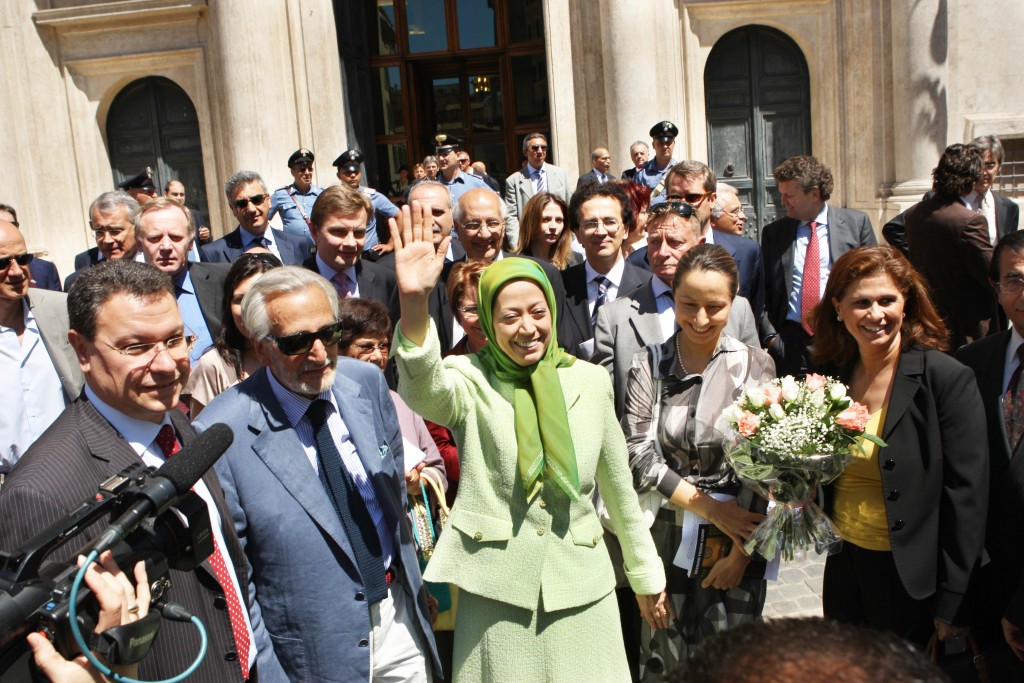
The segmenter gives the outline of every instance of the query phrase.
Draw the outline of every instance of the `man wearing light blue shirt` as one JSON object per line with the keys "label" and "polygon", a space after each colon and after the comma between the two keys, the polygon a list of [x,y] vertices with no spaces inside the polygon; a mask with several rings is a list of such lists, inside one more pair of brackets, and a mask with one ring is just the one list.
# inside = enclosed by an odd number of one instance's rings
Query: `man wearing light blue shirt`
{"label": "man wearing light blue shirt", "polygon": [[457,152],[462,140],[450,135],[440,134],[435,136],[436,154],[440,164],[440,170],[436,180],[446,186],[451,194],[453,202],[457,203],[460,197],[469,190],[478,188],[491,189],[480,177],[460,170]]}
{"label": "man wearing light blue shirt", "polygon": [[161,197],[148,202],[140,208],[133,220],[136,242],[147,261],[169,275],[174,283],[179,311],[186,326],[197,338],[190,351],[190,362],[193,366],[205,350],[210,347],[221,326],[220,311],[224,282],[229,266],[222,264],[195,263],[188,260],[187,256],[194,240],[194,228],[184,207],[173,200]]}
{"label": "man wearing light blue shirt", "polygon": [[315,157],[311,151],[301,147],[291,155],[288,161],[288,167],[294,179],[293,183],[278,189],[271,196],[271,205],[268,220],[279,214],[282,221],[282,228],[286,232],[311,238],[309,223],[312,207],[323,188],[312,183]]}
{"label": "man wearing light blue shirt", "polygon": [[665,187],[662,182],[665,172],[677,163],[673,156],[674,142],[679,132],[677,127],[669,121],[661,121],[653,126],[649,132],[652,138],[652,145],[656,155],[635,171],[633,182],[647,186],[652,189],[651,198],[653,204],[656,199],[663,198]]}

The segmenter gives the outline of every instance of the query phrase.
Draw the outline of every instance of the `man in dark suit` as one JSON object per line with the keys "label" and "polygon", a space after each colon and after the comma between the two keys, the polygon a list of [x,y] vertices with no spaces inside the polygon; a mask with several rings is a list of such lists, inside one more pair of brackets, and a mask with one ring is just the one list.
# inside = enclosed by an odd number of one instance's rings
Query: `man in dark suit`
{"label": "man in dark suit", "polygon": [[[187,420],[177,408],[180,392],[189,375],[188,350],[191,343],[177,309],[172,281],[152,265],[122,260],[101,264],[83,273],[68,298],[70,340],[87,383],[83,392],[23,456],[9,476],[0,497],[0,548],[15,551],[29,538],[61,519],[95,494],[99,483],[137,463],[158,467],[195,435]],[[255,660],[257,641],[246,617],[247,594],[238,588],[247,585],[246,563],[216,476],[211,469],[192,489],[206,502],[214,535],[215,553],[192,572],[171,571],[170,599],[181,604],[204,623],[209,639],[207,655],[190,680],[218,683],[246,680]],[[200,635],[192,624],[165,620],[148,656],[139,665],[143,680],[168,679],[189,667],[200,649]],[[79,538],[56,552],[53,560],[68,561],[79,547],[104,532],[108,523],[101,521],[85,529]],[[260,637],[270,645],[265,631]]]}
{"label": "man in dark suit", "polygon": [[[705,163],[693,160],[685,160],[676,164],[665,173],[664,182],[666,194],[669,198],[687,202],[692,206],[700,226],[699,236],[707,243],[718,244],[727,250],[733,258],[739,271],[739,288],[737,293],[748,301],[755,317],[760,320],[764,305],[764,271],[760,248],[754,240],[712,229],[711,220],[712,209],[717,199],[717,183],[715,174]],[[650,269],[646,246],[630,255],[629,262],[643,268]],[[652,208],[661,202],[652,202]]]}
{"label": "man in dark suit", "polygon": [[102,193],[91,203],[89,210],[89,225],[97,245],[75,256],[75,271],[68,275],[64,283],[64,290],[68,291],[71,285],[84,270],[104,260],[135,259],[143,260],[137,251],[131,217],[138,211],[139,205],[137,201],[121,190]]}
{"label": "man in dark suit", "polygon": [[636,141],[629,148],[630,157],[633,162],[634,166],[623,171],[621,175],[621,180],[633,181],[638,170],[643,167],[647,160],[649,149],[647,144],[642,141]]}
{"label": "man in dark suit", "polygon": [[611,178],[609,174],[611,166],[611,159],[610,152],[604,148],[596,148],[591,152],[592,170],[579,178],[576,187],[577,191],[587,185],[596,183],[601,184],[608,182]]}
{"label": "man in dark suit", "polygon": [[247,588],[256,598],[251,607],[252,623],[264,625],[275,640],[259,652],[258,666],[263,683],[294,681],[429,681],[431,668],[439,666],[429,620],[427,599],[407,517],[402,438],[393,402],[381,373],[372,364],[339,356],[338,297],[330,283],[303,268],[281,267],[262,275],[243,301],[242,319],[254,338],[262,369],[214,399],[196,421],[197,430],[221,421],[232,428],[236,438],[216,467],[252,570]]}
{"label": "man in dark suit", "polygon": [[[966,620],[984,652],[992,680],[1024,680],[1024,666],[1007,647],[1007,640],[1024,638],[1024,620],[1018,616],[1008,619],[1007,605],[1024,577],[1024,550],[1019,541],[1024,523],[1024,456],[1020,438],[1024,427],[1019,411],[1013,410],[1011,406],[1024,407],[1024,396],[1020,380],[1024,348],[1024,233],[1012,232],[996,245],[990,273],[999,303],[1012,324],[1011,328],[959,348],[955,357],[974,371],[985,410],[988,434],[990,475],[989,504],[984,538],[990,562],[973,570],[967,601],[972,609]],[[1008,414],[1013,416],[1009,422],[1004,418]]]}
{"label": "man in dark suit", "polygon": [[225,192],[232,211],[239,224],[235,230],[207,245],[200,248],[202,260],[217,263],[229,263],[252,247],[264,247],[280,258],[285,265],[300,265],[312,252],[312,242],[304,236],[288,233],[270,227],[269,221],[270,195],[261,176],[253,171],[240,171],[229,178],[225,185]]}
{"label": "man in dark suit", "polygon": [[[762,315],[760,329],[763,345],[774,358],[778,374],[805,374],[811,366],[808,351],[813,332],[805,318],[820,299],[833,263],[845,252],[858,247],[877,245],[876,238],[867,215],[859,211],[834,207],[828,204],[834,184],[830,169],[813,156],[798,156],[786,160],[773,171],[787,216],[764,226],[761,245],[765,275],[765,309]],[[804,267],[809,255],[818,269]]]}
{"label": "man in dark suit", "polygon": [[205,350],[211,346],[222,325],[221,321],[224,281],[230,268],[229,264],[192,262],[187,259],[196,235],[186,207],[172,199],[159,197],[143,205],[133,219],[136,242],[147,263],[151,263],[171,277],[174,283],[179,311],[186,326],[197,338],[190,353],[190,361],[193,366]]}
{"label": "man in dark suit", "polygon": [[310,217],[310,228],[316,247],[316,254],[305,260],[302,265],[332,282],[340,298],[364,298],[377,300],[387,306],[393,325],[397,322],[400,312],[398,303],[395,271],[362,258],[368,219],[374,208],[366,195],[345,185],[337,185],[324,190],[313,205]]}
{"label": "man in dark suit", "polygon": [[[466,257],[460,260],[476,260],[491,262],[515,255],[501,249],[505,236],[505,206],[498,196],[486,189],[473,189],[463,194],[456,203],[453,214],[456,235],[466,252]],[[555,295],[558,343],[564,349],[573,350],[584,339],[580,339],[566,312],[565,292],[560,271],[549,263],[525,256],[516,256],[520,258],[529,258],[540,264],[549,280]],[[447,292],[443,289],[438,292],[444,298],[437,303],[439,319],[434,318],[439,327],[439,335],[444,343],[444,335],[440,329],[442,325],[452,332],[451,344],[457,343],[461,337],[461,328],[455,329],[456,323],[447,299]],[[455,262],[444,265],[440,282],[447,286],[447,279]],[[435,307],[432,302],[431,308],[432,314]]]}
{"label": "man in dark suit", "polygon": [[933,173],[935,195],[907,210],[906,231],[909,259],[929,283],[933,302],[949,327],[951,350],[987,335],[996,313],[996,301],[988,276],[993,249],[986,218],[967,204],[966,196],[972,192],[981,175],[982,155],[977,149],[968,145],[955,144],[947,147]]}
{"label": "man in dark suit", "polygon": [[650,281],[651,273],[627,263],[622,256],[621,247],[628,224],[632,222],[632,207],[622,186],[611,183],[594,183],[585,185],[574,193],[569,206],[569,225],[585,252],[585,261],[561,272],[566,294],[566,314],[575,329],[575,336],[581,340],[570,352],[583,359],[589,359],[593,353],[594,325],[599,308],[621,296],[627,296]]}

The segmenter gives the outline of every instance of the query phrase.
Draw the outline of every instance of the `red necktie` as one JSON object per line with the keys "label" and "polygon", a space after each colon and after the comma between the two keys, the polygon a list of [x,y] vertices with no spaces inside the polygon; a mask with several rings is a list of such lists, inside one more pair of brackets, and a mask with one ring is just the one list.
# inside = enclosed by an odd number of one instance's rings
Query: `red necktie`
{"label": "red necktie", "polygon": [[803,266],[801,301],[801,324],[806,332],[813,337],[814,332],[809,323],[808,317],[820,300],[820,262],[819,243],[816,229],[819,224],[815,221],[810,221],[808,225],[810,234]]}
{"label": "red necktie", "polygon": [[[235,643],[238,653],[240,666],[243,678],[249,679],[249,639],[244,615],[238,593],[235,589],[219,543],[214,535],[214,550],[208,559],[216,577],[223,590]],[[170,424],[164,424],[155,439],[167,459],[181,450],[173,428]]]}

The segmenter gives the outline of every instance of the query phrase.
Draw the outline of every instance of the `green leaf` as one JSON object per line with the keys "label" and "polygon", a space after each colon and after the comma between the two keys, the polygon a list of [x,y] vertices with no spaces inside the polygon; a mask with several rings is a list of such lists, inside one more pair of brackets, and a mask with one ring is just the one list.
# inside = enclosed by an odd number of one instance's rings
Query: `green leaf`
{"label": "green leaf", "polygon": [[872,434],[866,432],[860,435],[860,436],[869,441],[880,447],[884,447],[887,446],[886,442],[880,438]]}

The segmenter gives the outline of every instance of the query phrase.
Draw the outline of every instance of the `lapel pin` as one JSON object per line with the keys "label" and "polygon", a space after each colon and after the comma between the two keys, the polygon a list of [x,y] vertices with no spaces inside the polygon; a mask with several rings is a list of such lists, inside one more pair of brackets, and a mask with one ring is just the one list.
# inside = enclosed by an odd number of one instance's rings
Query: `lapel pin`
{"label": "lapel pin", "polygon": [[389,446],[386,444],[379,446],[379,454],[382,460],[388,455],[389,451]]}

